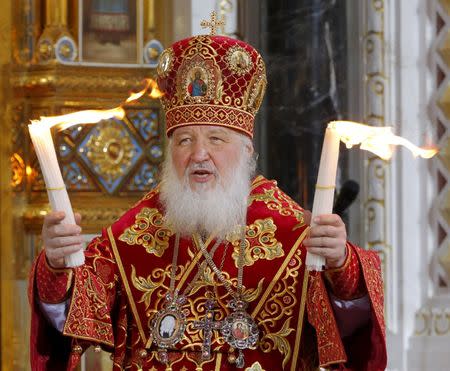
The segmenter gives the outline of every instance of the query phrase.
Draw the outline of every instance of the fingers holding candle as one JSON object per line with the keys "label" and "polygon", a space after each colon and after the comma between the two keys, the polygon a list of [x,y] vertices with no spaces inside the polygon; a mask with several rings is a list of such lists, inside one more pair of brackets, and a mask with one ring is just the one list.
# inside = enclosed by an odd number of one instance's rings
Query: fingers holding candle
{"label": "fingers holding candle", "polygon": [[[51,212],[44,217],[44,222],[42,230],[42,240],[48,262],[51,267],[56,268],[62,268],[66,267],[65,258],[70,255],[83,249],[84,240],[81,234],[81,227],[75,224],[67,224],[63,223],[65,216],[65,212]],[[82,219],[78,214],[78,220]]]}
{"label": "fingers holding candle", "polygon": [[315,254],[325,258],[326,266],[329,268],[336,268],[342,266],[345,262],[347,250],[346,248],[347,238],[346,226],[340,217],[335,214],[324,214],[313,218],[313,224],[310,229],[309,235],[303,242],[309,253]]}

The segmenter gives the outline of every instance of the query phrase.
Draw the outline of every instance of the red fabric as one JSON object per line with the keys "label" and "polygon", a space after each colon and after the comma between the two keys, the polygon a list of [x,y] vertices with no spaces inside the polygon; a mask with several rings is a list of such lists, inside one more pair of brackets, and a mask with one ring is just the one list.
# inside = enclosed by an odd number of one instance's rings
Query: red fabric
{"label": "red fabric", "polygon": [[39,298],[42,302],[49,303],[60,303],[67,297],[69,289],[71,285],[72,271],[71,269],[53,269],[48,265],[45,254],[40,254],[38,261],[37,259],[36,276],[36,280],[39,294]]}
{"label": "red fabric", "polygon": [[387,362],[386,345],[386,337],[384,317],[384,306],[383,283],[381,273],[381,261],[378,255],[375,251],[367,251],[354,246],[354,250],[361,265],[364,280],[371,303],[371,320],[370,325],[361,330],[356,334],[345,339],[345,347],[349,355],[349,360],[348,367],[353,370],[372,371],[385,370]]}
{"label": "red fabric", "polygon": [[38,257],[32,267],[30,275],[29,289],[28,293],[31,310],[30,348],[30,358],[31,368],[33,371],[60,370],[69,370],[68,366],[70,350],[71,339],[63,336],[50,324],[41,312],[37,303],[36,274],[37,264],[46,257],[43,251]]}
{"label": "red fabric", "polygon": [[348,255],[346,261],[343,266],[343,267],[335,269],[330,269],[325,272],[325,276],[328,282],[330,288],[336,297],[343,300],[349,300],[361,297],[367,293],[359,261],[352,245],[347,243]]}
{"label": "red fabric", "polygon": [[[312,274],[309,280],[304,279],[306,250],[300,242],[306,231],[302,209],[276,187],[275,183],[259,177],[254,180],[249,202],[244,281],[249,297],[249,312],[258,323],[260,338],[257,349],[244,351],[247,367],[258,361],[264,369],[285,369],[308,370],[319,365],[351,370],[375,371],[384,369],[386,363],[382,286],[379,262],[375,253],[352,247],[361,265],[362,274],[372,306],[371,325],[341,342],[323,278],[323,274]],[[162,223],[158,193],[157,189],[147,195],[99,238],[95,239],[87,248],[85,265],[74,269],[73,295],[63,335],[51,329],[34,304],[33,277],[30,286],[30,300],[33,308],[31,344],[32,368],[40,370],[73,369],[78,362],[81,352],[89,345],[101,344],[113,352],[113,370],[120,370],[128,366],[130,370],[165,370],[167,366],[157,361],[157,352],[153,345],[143,351],[148,344],[149,330],[148,323],[161,305],[161,299],[169,286],[174,235]],[[202,333],[192,328],[192,320],[188,326],[185,339],[176,346],[183,351],[169,352],[174,369],[211,369],[236,370],[227,361],[229,348],[215,332],[212,346],[214,357],[212,361],[202,362],[199,357],[202,341]],[[198,249],[190,239],[181,239],[176,282],[183,290],[196,272]],[[189,295],[184,314],[190,319],[202,319],[205,293],[204,282]],[[224,267],[235,286],[237,273],[235,261],[238,242],[231,241],[225,256]],[[213,278],[219,307],[216,313],[218,321],[230,312],[226,305],[229,295],[218,280]],[[218,249],[214,259],[218,264],[226,247],[223,243]],[[214,240],[208,242],[208,248],[212,246]]]}

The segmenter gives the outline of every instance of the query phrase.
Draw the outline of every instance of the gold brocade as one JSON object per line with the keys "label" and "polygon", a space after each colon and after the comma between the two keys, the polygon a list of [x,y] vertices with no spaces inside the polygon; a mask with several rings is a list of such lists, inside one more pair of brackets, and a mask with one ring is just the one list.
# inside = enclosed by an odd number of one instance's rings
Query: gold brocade
{"label": "gold brocade", "polygon": [[[259,314],[256,318],[260,327],[262,327],[265,334],[260,341],[260,349],[267,353],[273,350],[277,350],[284,355],[283,368],[291,358],[292,354],[291,346],[287,340],[287,336],[295,329],[289,326],[294,315],[293,310],[296,306],[298,301],[296,294],[298,292],[298,271],[302,264],[300,252],[294,249],[295,253],[289,258],[287,266],[281,279],[277,282]],[[277,328],[278,321],[282,320],[286,318],[280,330],[274,333],[272,329]]]}
{"label": "gold brocade", "polygon": [[153,292],[157,289],[162,289],[164,292],[169,290],[168,286],[164,285],[164,281],[170,274],[170,269],[157,269],[153,270],[151,275],[147,276],[147,278],[141,277],[136,276],[136,270],[133,264],[132,269],[131,279],[134,287],[139,291],[143,292],[142,296],[138,303],[144,302],[147,308],[150,304]]}
{"label": "gold brocade", "polygon": [[169,237],[173,234],[171,230],[166,227],[163,223],[163,219],[161,214],[156,208],[143,208],[136,216],[135,224],[128,228],[120,235],[119,240],[124,242],[131,246],[136,245],[142,245],[149,254],[153,254],[159,257],[161,257],[169,245]]}
{"label": "gold brocade", "polygon": [[[272,260],[276,258],[284,256],[282,245],[275,237],[275,232],[277,228],[272,218],[267,218],[265,219],[258,219],[252,224],[246,227],[246,239],[244,261],[244,266],[252,266],[258,259]],[[231,242],[234,248],[233,253],[233,257],[237,268],[239,253],[240,239],[235,239]]]}
{"label": "gold brocade", "polygon": [[[294,216],[299,223],[295,226],[294,230],[304,225],[305,223],[304,218],[303,211],[293,200],[283,193],[279,192],[277,188],[270,188],[272,189],[267,189],[261,194],[255,194],[250,196],[248,203],[249,207],[254,201],[262,201],[267,205],[268,209],[276,211],[283,216]],[[283,207],[283,202],[287,203],[288,207]]]}
{"label": "gold brocade", "polygon": [[[247,249],[246,261],[252,265],[251,272],[261,272],[260,277],[254,274],[246,275],[244,279],[243,296],[250,306],[249,314],[259,326],[260,338],[256,346],[258,353],[270,354],[277,358],[281,367],[292,369],[291,365],[298,365],[295,359],[301,353],[300,349],[306,299],[306,287],[303,278],[303,261],[305,250],[300,246],[309,229],[302,228],[301,233],[292,233],[300,218],[295,218],[289,210],[291,206],[285,201],[280,202],[280,208],[270,209],[264,201],[255,199],[254,210],[259,214],[268,216],[260,219],[254,218],[251,211],[245,237]],[[187,298],[186,303],[181,307],[186,319],[185,336],[177,346],[177,351],[171,352],[170,368],[189,364],[193,367],[208,369],[216,365],[219,355],[226,360],[229,348],[219,330],[213,330],[211,345],[213,359],[204,361],[200,357],[203,341],[202,330],[194,327],[194,323],[203,319],[205,315],[205,302],[213,297],[216,304],[214,321],[223,321],[231,311],[228,305],[231,295],[209,266],[205,266],[204,270],[195,281],[191,281],[204,260],[195,240],[182,238],[179,261],[175,270],[176,289]],[[158,355],[152,349],[152,339],[149,324],[157,311],[164,306],[166,293],[170,290],[170,254],[163,254],[160,264],[155,265],[149,273],[146,261],[147,250],[130,247],[129,241],[122,237],[132,229],[125,224],[112,233],[112,229],[108,227],[108,234],[120,274],[139,333],[151,360]],[[151,198],[142,205],[136,204],[136,211],[125,216],[126,223],[133,223],[135,234],[143,210],[154,210],[159,200]],[[235,291],[238,285],[235,259],[231,253],[225,261],[223,277]],[[215,242],[214,236],[210,236],[205,243],[205,247],[210,249]],[[278,222],[278,218],[290,217],[289,226]],[[246,366],[253,367],[258,359],[252,359],[252,355]],[[145,233],[156,233],[157,229],[150,226]],[[266,274],[262,273],[266,266],[270,266],[270,273]],[[295,238],[282,239],[284,233]],[[136,254],[128,254],[131,248]],[[220,261],[219,249],[216,261]],[[264,190],[260,190],[257,194],[264,194]],[[272,184],[267,182],[267,186],[272,188]],[[276,190],[274,197],[280,196]],[[256,245],[261,249],[255,251]],[[143,233],[143,227],[138,233]],[[224,250],[225,246],[218,246]]]}
{"label": "gold brocade", "polygon": [[[273,288],[270,295],[261,308],[256,319],[264,335],[259,342],[258,346],[265,354],[277,349],[283,356],[283,367],[292,359],[292,351],[291,346],[287,338],[295,329],[291,327],[291,323],[296,314],[292,311],[298,303],[295,293],[298,289],[298,271],[302,264],[299,250],[294,247],[278,271],[282,274]],[[192,323],[201,319],[204,314],[204,304],[208,298],[207,293],[213,292],[217,302],[216,321],[224,320],[228,312],[227,303],[230,298],[229,293],[223,289],[223,283],[217,280],[213,271],[208,266],[197,281],[193,283],[188,295],[188,299],[184,307],[188,324],[186,330],[185,339],[181,342],[182,350],[200,349],[202,342],[201,330],[193,328]],[[145,302],[147,318],[151,318],[156,313],[156,309],[163,305],[165,294],[168,290],[170,267],[154,270],[151,275],[146,278],[136,276],[134,266],[132,272],[132,285],[143,293],[138,303]],[[260,304],[264,278],[261,278],[257,288],[244,289],[244,297],[248,303],[258,300]],[[218,331],[214,331],[212,346],[216,352],[224,350],[225,341]],[[177,281],[185,274],[188,267],[195,263],[191,262],[177,266]],[[233,287],[237,287],[237,278],[231,278],[227,272],[223,272],[225,279],[229,281]],[[199,366],[203,365],[197,360],[192,359]],[[284,321],[280,328],[279,321]],[[189,358],[188,354],[182,356]],[[278,331],[272,330],[279,327]]]}

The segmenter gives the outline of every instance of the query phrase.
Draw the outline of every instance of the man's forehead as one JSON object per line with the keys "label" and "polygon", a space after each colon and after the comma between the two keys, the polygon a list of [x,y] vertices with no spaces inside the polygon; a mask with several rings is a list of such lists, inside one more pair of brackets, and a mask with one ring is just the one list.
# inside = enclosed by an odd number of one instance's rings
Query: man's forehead
{"label": "man's forehead", "polygon": [[173,132],[173,136],[177,136],[185,134],[204,133],[220,133],[228,135],[232,135],[235,133],[233,129],[228,128],[214,125],[191,125],[193,126],[188,126],[176,128]]}

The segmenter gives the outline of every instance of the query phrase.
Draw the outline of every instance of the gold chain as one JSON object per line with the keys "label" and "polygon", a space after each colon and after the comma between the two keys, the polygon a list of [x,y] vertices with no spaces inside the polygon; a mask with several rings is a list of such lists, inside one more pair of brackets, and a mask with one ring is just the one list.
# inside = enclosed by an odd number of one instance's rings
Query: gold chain
{"label": "gold chain", "polygon": [[[178,258],[180,237],[179,233],[177,233],[176,236],[174,252],[173,256],[170,277],[170,292],[175,294],[175,281],[177,265]],[[206,262],[204,260],[201,264],[197,263],[198,267],[197,273],[186,287],[181,295],[186,296],[187,294],[203,272],[206,266]],[[211,249],[210,253],[206,252],[211,259],[214,255],[222,240],[221,239],[217,239],[214,245]],[[229,244],[226,244],[223,257],[221,263],[221,269],[223,268],[226,252]],[[204,247],[202,240],[201,242],[202,246]],[[202,253],[205,258],[206,260],[206,256]]]}
{"label": "gold chain", "polygon": [[238,261],[238,279],[237,292],[234,292],[229,281],[227,281],[223,275],[223,272],[217,266],[214,262],[211,255],[207,250],[203,242],[197,234],[193,236],[196,239],[199,246],[206,261],[218,278],[223,284],[228,293],[236,300],[240,300],[242,295],[243,283],[243,274],[245,243],[245,228],[241,240]]}

